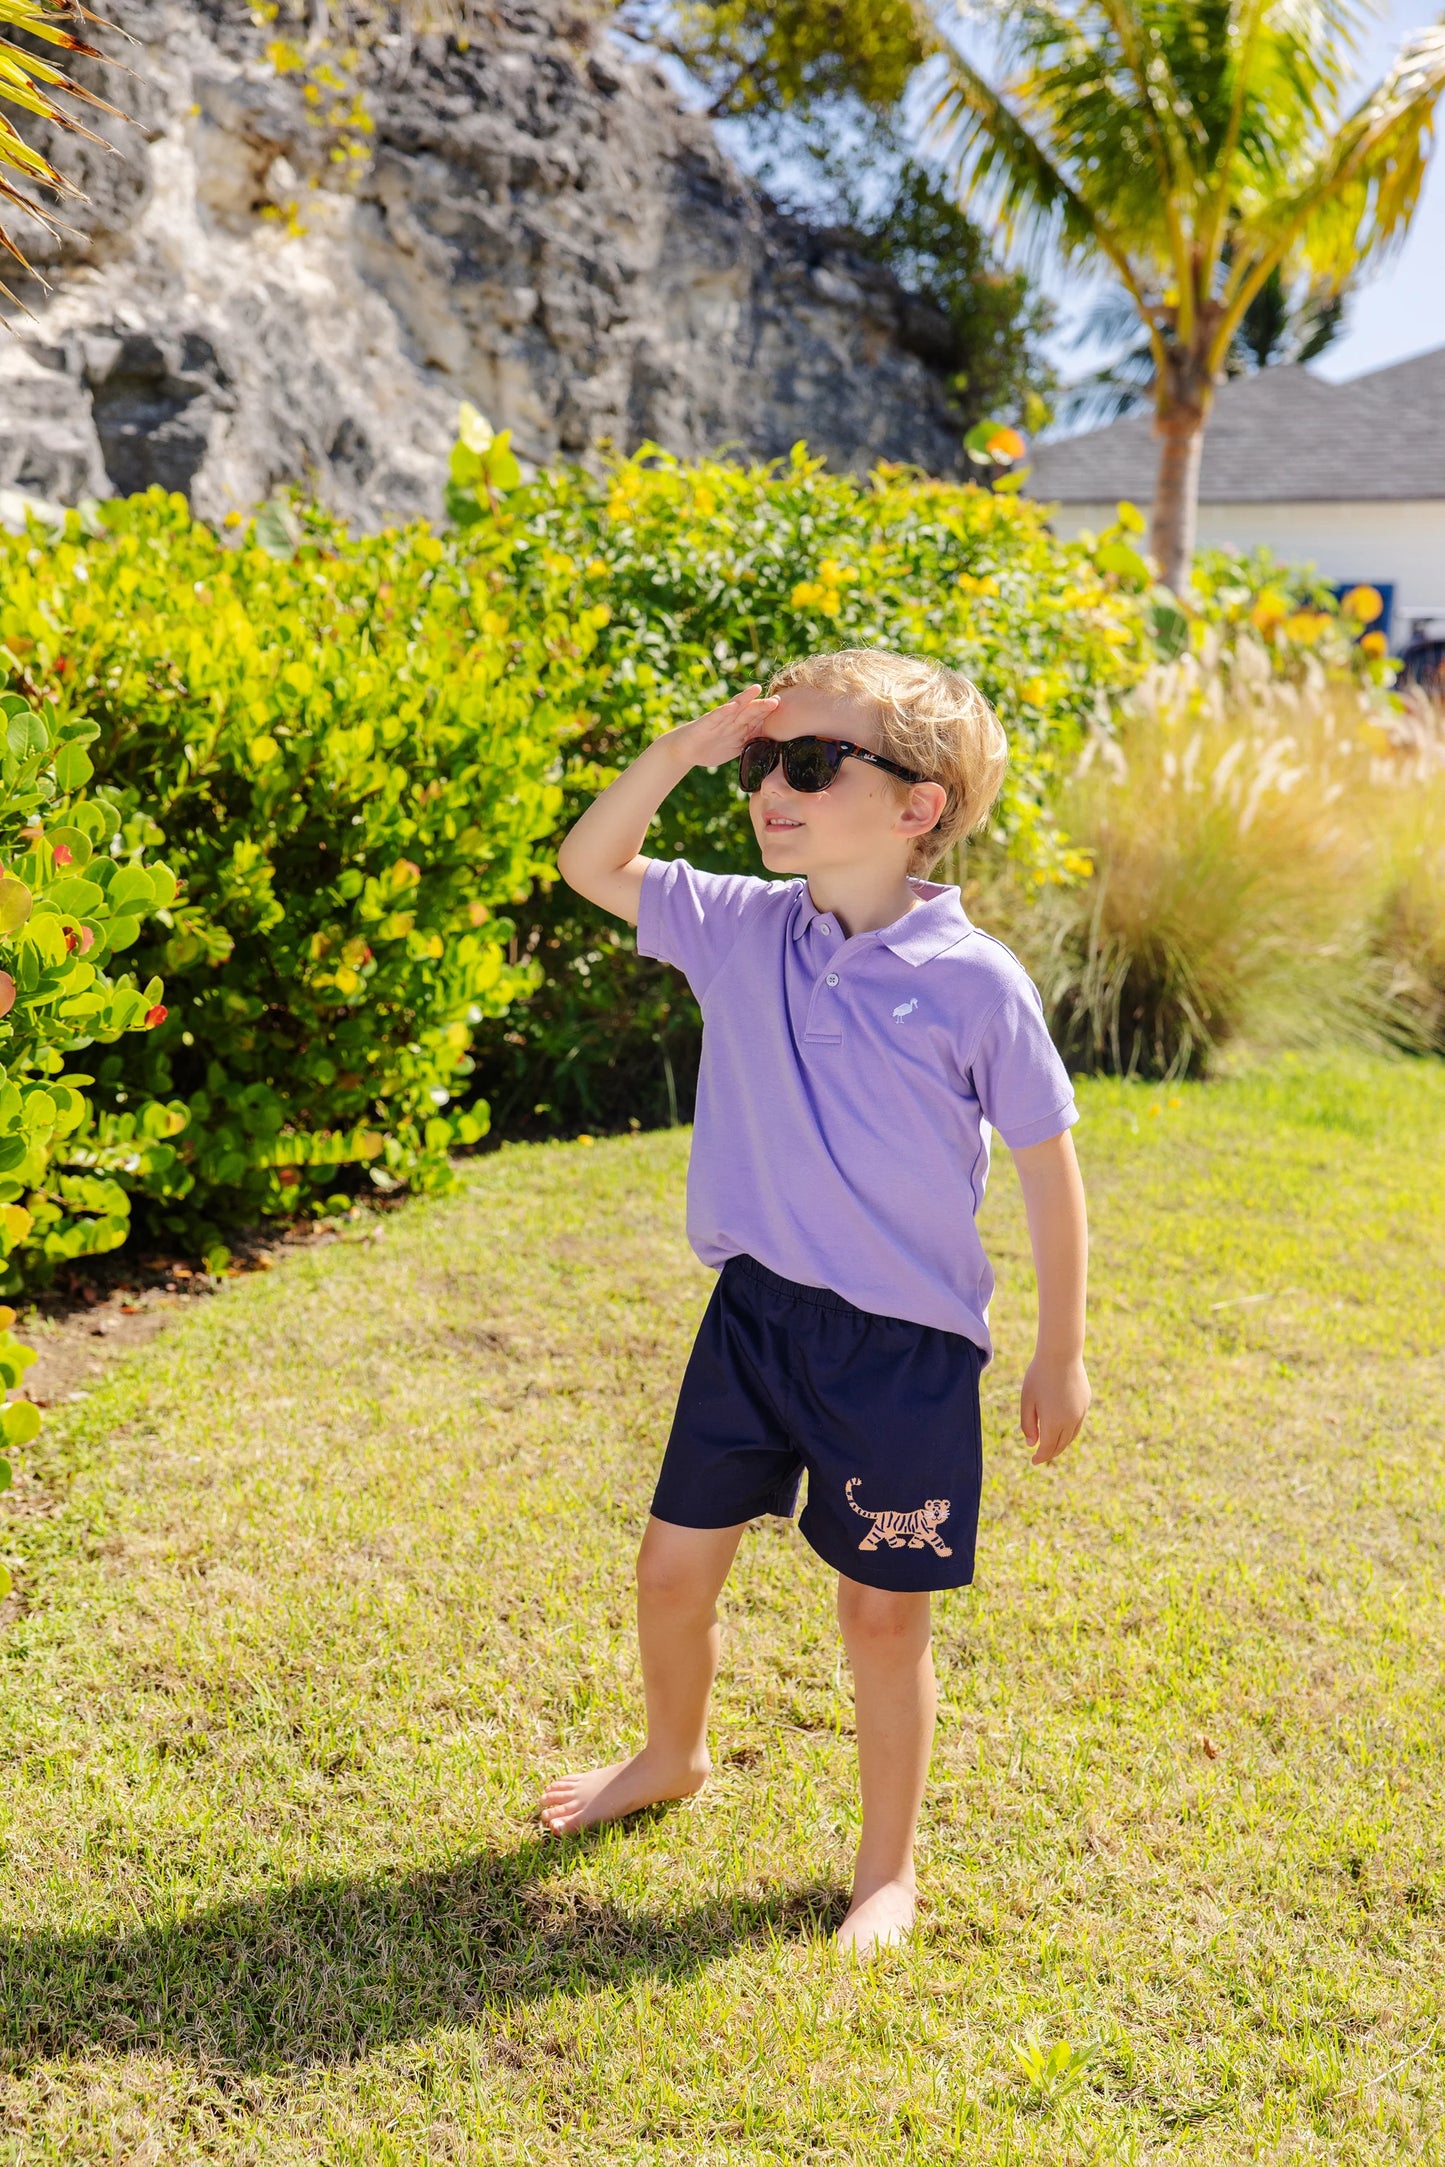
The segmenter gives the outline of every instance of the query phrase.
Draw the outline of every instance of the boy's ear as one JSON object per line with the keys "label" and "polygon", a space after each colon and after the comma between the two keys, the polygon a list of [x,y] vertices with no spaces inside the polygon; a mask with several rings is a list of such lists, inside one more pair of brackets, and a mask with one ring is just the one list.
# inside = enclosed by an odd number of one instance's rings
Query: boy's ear
{"label": "boy's ear", "polygon": [[947,801],[947,791],[940,783],[927,782],[911,785],[899,825],[906,834],[919,835],[930,831],[937,825],[943,814]]}

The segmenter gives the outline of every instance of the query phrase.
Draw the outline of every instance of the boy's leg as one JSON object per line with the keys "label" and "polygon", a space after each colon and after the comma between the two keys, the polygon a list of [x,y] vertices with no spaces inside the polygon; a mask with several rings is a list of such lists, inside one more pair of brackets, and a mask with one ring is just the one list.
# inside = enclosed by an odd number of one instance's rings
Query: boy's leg
{"label": "boy's leg", "polygon": [[916,1826],[927,1777],[936,1713],[936,1690],[931,1649],[930,1596],[925,1592],[897,1592],[864,1585],[839,1575],[838,1617],[853,1672],[863,1821],[850,1911],[838,1931],[839,1944],[862,1952],[902,1940],[914,1923],[916,1888],[913,1853]]}
{"label": "boy's leg", "polygon": [[543,1823],[555,1833],[566,1833],[697,1791],[710,1773],[706,1736],[710,1694],[717,1667],[720,1636],[715,1605],[748,1522],[715,1530],[681,1526],[650,1518],[637,1560],[638,1628],[647,1718],[647,1740],[642,1750],[622,1761],[555,1780],[544,1794],[540,1810]]}

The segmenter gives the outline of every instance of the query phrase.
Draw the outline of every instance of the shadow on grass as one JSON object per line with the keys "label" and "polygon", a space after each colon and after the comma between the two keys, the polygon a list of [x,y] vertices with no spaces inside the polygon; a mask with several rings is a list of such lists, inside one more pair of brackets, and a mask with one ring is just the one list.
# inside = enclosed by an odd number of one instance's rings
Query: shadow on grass
{"label": "shadow on grass", "polygon": [[695,1974],[743,1944],[821,1935],[842,1919],[847,1896],[828,1884],[785,1889],[755,1900],[722,1898],[681,1911],[629,1913],[585,1891],[551,1885],[595,1838],[530,1839],[508,1853],[481,1853],[446,1868],[396,1876],[316,1878],[168,1920],[121,1928],[0,1936],[0,2069],[17,2074],[38,2061],[93,2053],[146,2052],[257,2073],[345,2063],[377,2046],[408,2039],[560,1992],[582,1994],[645,1974],[671,1981]]}

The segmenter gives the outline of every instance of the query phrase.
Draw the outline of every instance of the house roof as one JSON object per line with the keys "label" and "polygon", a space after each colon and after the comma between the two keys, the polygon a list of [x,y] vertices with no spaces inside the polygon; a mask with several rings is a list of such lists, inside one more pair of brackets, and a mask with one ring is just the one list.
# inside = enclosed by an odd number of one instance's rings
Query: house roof
{"label": "house roof", "polygon": [[[1329,383],[1299,365],[1278,365],[1220,386],[1206,430],[1201,466],[1200,501],[1232,503],[1445,499],[1445,346],[1341,384]],[[1028,486],[1033,497],[1065,503],[1148,502],[1155,488],[1158,448],[1151,415],[1138,415],[1078,437],[1037,445]]]}

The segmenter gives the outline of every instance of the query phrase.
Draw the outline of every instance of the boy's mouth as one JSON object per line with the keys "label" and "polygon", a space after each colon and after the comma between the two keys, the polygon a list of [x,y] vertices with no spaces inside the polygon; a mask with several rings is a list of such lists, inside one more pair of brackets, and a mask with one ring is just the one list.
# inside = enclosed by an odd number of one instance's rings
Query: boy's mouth
{"label": "boy's mouth", "polygon": [[800,829],[805,823],[780,814],[766,814],[763,822],[767,831]]}

